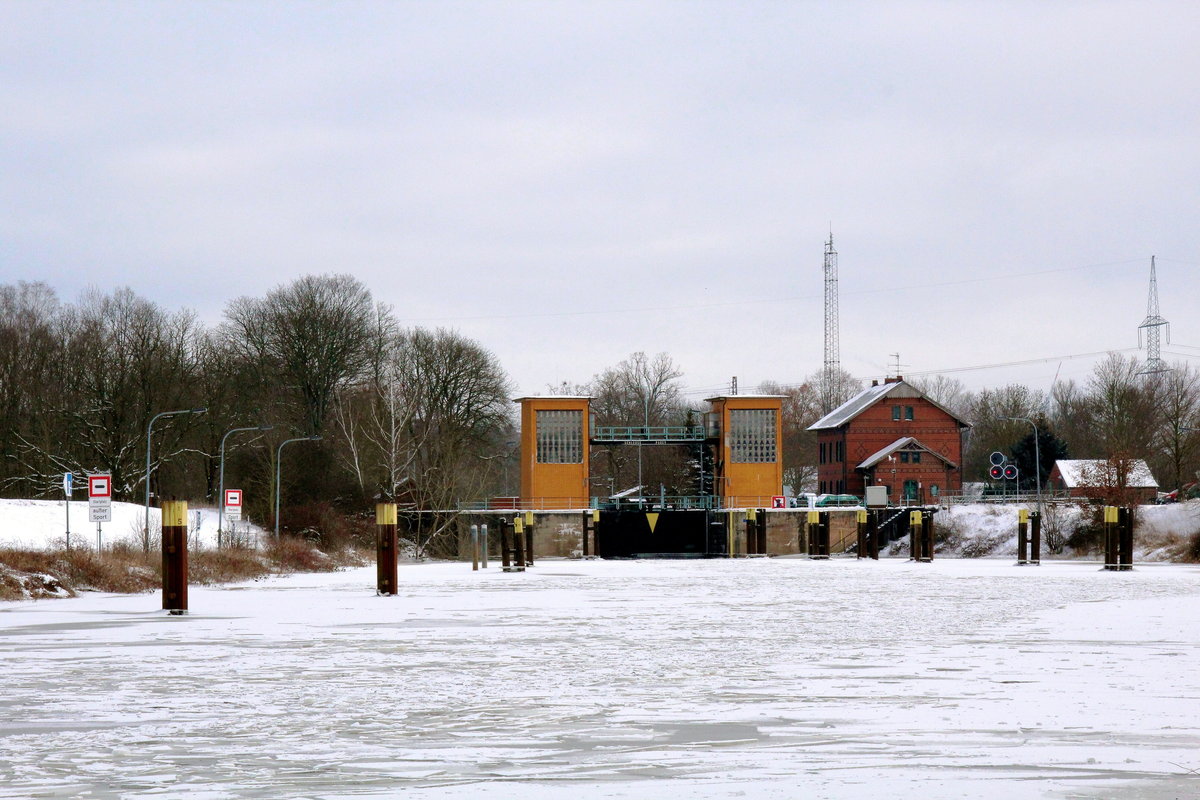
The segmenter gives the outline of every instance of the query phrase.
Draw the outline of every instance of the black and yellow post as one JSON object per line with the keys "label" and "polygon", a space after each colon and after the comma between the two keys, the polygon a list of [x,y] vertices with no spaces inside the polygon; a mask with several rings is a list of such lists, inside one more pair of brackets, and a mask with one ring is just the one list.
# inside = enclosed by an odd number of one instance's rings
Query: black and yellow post
{"label": "black and yellow post", "polygon": [[1133,533],[1134,513],[1132,507],[1123,507],[1119,509],[1118,532],[1118,570],[1123,571],[1133,570]]}
{"label": "black and yellow post", "polygon": [[763,556],[767,556],[767,526],[768,516],[765,509],[758,509],[756,515],[756,529],[757,543],[756,547],[758,555]]}
{"label": "black and yellow post", "polygon": [[879,517],[881,513],[878,509],[873,509],[868,512],[867,534],[868,542],[868,550],[870,558],[874,560],[879,560]]}
{"label": "black and yellow post", "polygon": [[1030,513],[1030,544],[1029,563],[1033,565],[1040,565],[1041,537],[1041,522],[1042,516],[1040,511],[1035,511]]}
{"label": "black and yellow post", "polygon": [[918,562],[922,560],[922,552],[923,538],[922,536],[923,516],[922,512],[918,510],[910,511],[908,528],[910,547],[910,559]]}
{"label": "black and yellow post", "polygon": [[173,615],[181,615],[187,613],[188,605],[187,501],[163,501],[161,510],[162,516],[161,535],[162,555],[162,608]]}
{"label": "black and yellow post", "polygon": [[533,511],[526,511],[524,520],[525,528],[525,566],[533,566],[535,519]]}
{"label": "black and yellow post", "polygon": [[1104,570],[1116,571],[1118,567],[1118,537],[1117,526],[1119,518],[1119,508],[1112,506],[1104,506],[1104,513],[1103,536],[1104,542]]}
{"label": "black and yellow post", "polygon": [[747,509],[745,513],[745,519],[744,536],[746,544],[746,556],[757,555],[756,511],[753,509]]}
{"label": "black and yellow post", "polygon": [[593,547],[592,550],[595,557],[599,559],[599,533],[600,511],[597,509],[591,511],[592,528],[591,526],[592,542]]}
{"label": "black and yellow post", "polygon": [[856,519],[856,559],[867,558],[867,535],[868,513],[867,509],[861,509],[857,512]]}
{"label": "black and yellow post", "polygon": [[921,538],[922,545],[922,561],[928,563],[934,561],[934,541],[933,520],[934,518],[932,513],[922,513]]}
{"label": "black and yellow post", "polygon": [[818,545],[820,518],[819,512],[813,510],[809,510],[806,516],[805,533],[806,545],[805,549],[810,559],[814,559],[818,557],[817,551]]}
{"label": "black and yellow post", "polygon": [[393,596],[398,594],[397,515],[397,505],[393,503],[377,503],[376,508],[377,540],[377,594],[383,596]]}
{"label": "black and yellow post", "polygon": [[502,561],[502,569],[505,573],[511,571],[510,548],[510,538],[509,523],[507,519],[501,518],[497,523],[500,534],[500,546]]}
{"label": "black and yellow post", "polygon": [[1018,509],[1018,530],[1017,565],[1024,565],[1028,564],[1028,525],[1029,513],[1027,509],[1023,508]]}
{"label": "black and yellow post", "polygon": [[581,516],[581,554],[584,559],[589,558],[589,537],[593,511],[584,511]]}
{"label": "black and yellow post", "polygon": [[512,562],[512,566],[506,569],[509,571],[521,572],[525,571],[525,564],[526,562],[524,548],[525,531],[524,520],[519,514],[513,521],[513,534],[512,539],[513,543]]}

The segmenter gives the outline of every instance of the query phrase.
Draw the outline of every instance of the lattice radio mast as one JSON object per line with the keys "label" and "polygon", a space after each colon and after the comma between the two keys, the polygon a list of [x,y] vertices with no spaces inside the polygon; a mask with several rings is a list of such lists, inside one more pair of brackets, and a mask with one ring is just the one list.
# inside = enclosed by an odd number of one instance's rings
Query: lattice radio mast
{"label": "lattice radio mast", "polygon": [[1145,345],[1147,352],[1147,359],[1143,368],[1138,374],[1143,375],[1153,375],[1170,371],[1170,367],[1160,357],[1160,335],[1165,327],[1167,342],[1170,343],[1170,334],[1169,323],[1160,313],[1156,274],[1155,256],[1151,256],[1150,283],[1146,318],[1139,326],[1139,348],[1142,344],[1144,331]]}
{"label": "lattice radio mast", "polygon": [[833,410],[835,394],[835,381],[840,368],[838,305],[838,255],[833,245],[832,230],[830,232],[824,253],[824,284],[825,288],[824,321],[824,385],[822,395],[823,414]]}

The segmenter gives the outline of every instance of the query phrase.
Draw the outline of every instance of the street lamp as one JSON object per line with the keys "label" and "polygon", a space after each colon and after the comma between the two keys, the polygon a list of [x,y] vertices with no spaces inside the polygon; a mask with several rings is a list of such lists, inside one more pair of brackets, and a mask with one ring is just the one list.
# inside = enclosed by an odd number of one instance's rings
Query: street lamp
{"label": "street lamp", "polygon": [[259,426],[235,428],[225,433],[221,441],[219,451],[219,491],[217,545],[220,549],[222,536],[224,509],[225,504],[224,487],[225,442],[231,434],[244,431],[258,431],[263,432],[272,430],[274,425],[264,424]]}
{"label": "street lamp", "polygon": [[280,502],[281,462],[281,454],[284,446],[289,443],[301,441],[318,441],[322,438],[319,434],[306,437],[301,437],[289,439],[282,442],[277,449],[275,487],[275,509],[274,532],[277,542],[280,534],[279,526]]}
{"label": "street lamp", "polygon": [[1012,421],[1021,421],[1029,423],[1033,427],[1035,438],[1035,474],[1037,490],[1038,506],[1038,511],[1041,515],[1043,508],[1040,475],[1041,466],[1040,459],[1039,434],[1036,424],[1030,419],[1018,417],[1006,417],[1005,419]]}
{"label": "street lamp", "polygon": [[144,539],[144,551],[149,552],[149,528],[151,453],[151,435],[154,424],[160,418],[178,415],[191,414],[206,414],[207,408],[196,408],[161,412],[152,417],[147,427],[145,477],[145,516]]}

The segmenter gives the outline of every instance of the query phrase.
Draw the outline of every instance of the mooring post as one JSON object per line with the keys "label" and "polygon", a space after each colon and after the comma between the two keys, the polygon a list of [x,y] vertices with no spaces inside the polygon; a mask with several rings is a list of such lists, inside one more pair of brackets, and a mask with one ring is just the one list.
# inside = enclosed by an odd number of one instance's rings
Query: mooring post
{"label": "mooring post", "polygon": [[472,559],[472,567],[473,571],[478,571],[479,567],[479,532],[478,525],[472,524],[470,527],[470,532]]}
{"label": "mooring post", "polygon": [[1120,512],[1118,552],[1119,571],[1128,571],[1133,569],[1133,534],[1134,512],[1133,507],[1121,507]]}
{"label": "mooring post", "polygon": [[1028,525],[1029,513],[1028,509],[1022,508],[1018,510],[1018,532],[1017,565],[1025,565],[1028,563]]}
{"label": "mooring post", "polygon": [[922,519],[921,535],[922,543],[922,561],[928,564],[934,560],[934,546],[933,523],[934,517],[933,513],[926,513],[922,512]]}
{"label": "mooring post", "polygon": [[807,511],[805,529],[805,549],[811,560],[817,558],[817,547],[818,529],[820,517],[818,512],[814,510]]}
{"label": "mooring post", "polygon": [[497,523],[500,530],[500,542],[502,561],[502,569],[506,572],[511,571],[510,552],[510,546],[509,523],[507,519],[502,518]]}
{"label": "mooring post", "polygon": [[589,531],[591,520],[591,511],[584,511],[581,516],[581,546],[582,556],[585,560],[589,555]]}
{"label": "mooring post", "polygon": [[921,561],[922,542],[922,538],[920,534],[922,523],[922,512],[918,510],[910,511],[909,520],[910,559],[916,562]]}
{"label": "mooring post", "polygon": [[524,538],[524,521],[522,517],[518,515],[514,520],[513,525],[513,564],[508,571],[518,571],[523,572],[525,569]]}
{"label": "mooring post", "polygon": [[1104,570],[1114,571],[1118,569],[1117,527],[1119,516],[1118,508],[1114,506],[1105,506],[1103,531],[1104,545]]}
{"label": "mooring post", "polygon": [[856,559],[867,558],[867,535],[868,513],[866,509],[860,509],[856,515],[857,524],[856,537]]}
{"label": "mooring post", "polygon": [[535,519],[533,510],[525,512],[525,560],[524,562],[526,566],[533,566]]}
{"label": "mooring post", "polygon": [[878,525],[880,512],[876,509],[867,510],[867,528],[866,532],[868,553],[870,558],[877,561],[879,557],[879,544],[878,540],[879,536]]}
{"label": "mooring post", "polygon": [[397,512],[397,504],[385,502],[376,504],[377,539],[377,594],[383,596],[398,595]]}
{"label": "mooring post", "polygon": [[592,553],[596,558],[600,558],[599,537],[599,524],[601,517],[599,509],[592,510],[592,526],[591,530],[592,536]]}
{"label": "mooring post", "polygon": [[757,554],[757,539],[755,515],[756,513],[754,509],[746,509],[744,517],[744,527],[745,555],[749,556]]}
{"label": "mooring post", "polygon": [[172,500],[163,502],[161,510],[162,518],[161,530],[162,562],[163,609],[174,615],[186,614],[188,609],[187,501]]}
{"label": "mooring post", "polygon": [[757,514],[757,528],[758,542],[757,544],[758,554],[764,556],[768,555],[767,541],[768,521],[768,517],[766,509],[758,509]]}
{"label": "mooring post", "polygon": [[483,569],[488,569],[488,549],[489,545],[488,538],[488,525],[484,523],[480,525],[481,549],[481,560]]}
{"label": "mooring post", "polygon": [[1035,565],[1040,565],[1041,535],[1041,523],[1042,515],[1040,511],[1035,511],[1030,513],[1030,564]]}

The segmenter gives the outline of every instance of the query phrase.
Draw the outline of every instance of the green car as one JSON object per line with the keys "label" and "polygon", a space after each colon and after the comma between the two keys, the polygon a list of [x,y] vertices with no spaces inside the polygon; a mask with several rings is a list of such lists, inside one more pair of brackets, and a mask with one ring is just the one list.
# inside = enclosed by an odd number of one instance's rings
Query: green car
{"label": "green car", "polygon": [[857,506],[862,506],[862,500],[856,496],[847,494],[825,494],[818,497],[815,503],[816,507]]}

